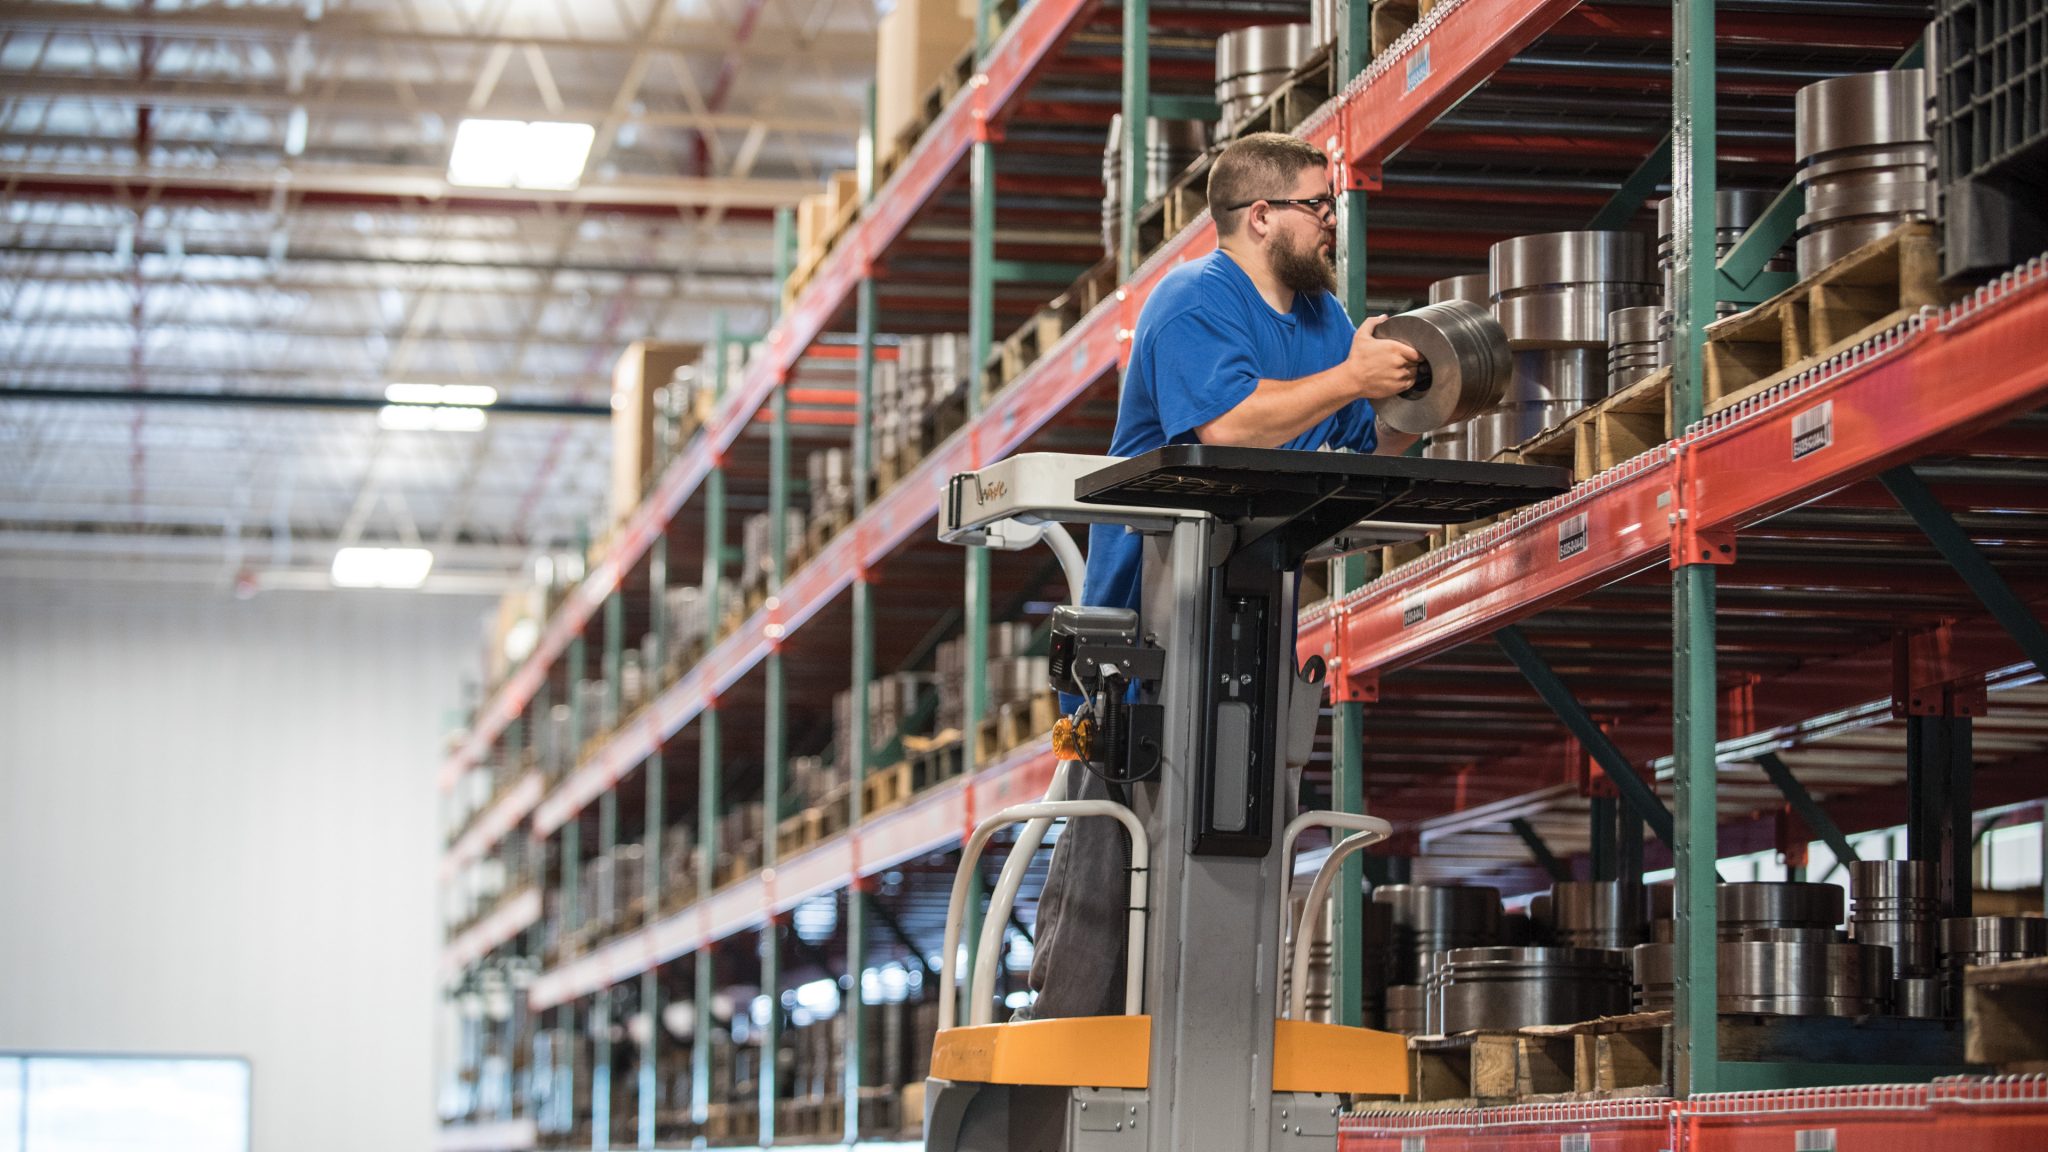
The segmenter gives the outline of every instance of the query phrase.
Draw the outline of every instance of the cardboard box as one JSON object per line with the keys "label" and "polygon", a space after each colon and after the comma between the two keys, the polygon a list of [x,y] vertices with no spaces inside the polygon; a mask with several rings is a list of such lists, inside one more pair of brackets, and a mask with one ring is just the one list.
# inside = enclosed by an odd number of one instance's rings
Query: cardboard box
{"label": "cardboard box", "polygon": [[824,238],[831,216],[831,205],[829,193],[816,193],[803,198],[798,202],[796,218],[797,242],[797,264],[800,268],[812,262]]}
{"label": "cardboard box", "polygon": [[656,452],[654,391],[667,385],[677,367],[696,362],[702,347],[697,344],[639,341],[629,345],[616,361],[613,377],[613,460],[610,514],[613,525],[625,519],[641,501]]}
{"label": "cardboard box", "polygon": [[914,125],[923,93],[945,72],[974,37],[974,19],[962,16],[957,0],[897,0],[895,7],[882,16],[878,32],[878,58],[876,78],[876,155],[884,156],[894,149],[898,136]]}
{"label": "cardboard box", "polygon": [[860,197],[858,172],[839,171],[833,173],[828,192],[830,203],[828,214],[828,226],[848,217],[850,211],[856,211]]}

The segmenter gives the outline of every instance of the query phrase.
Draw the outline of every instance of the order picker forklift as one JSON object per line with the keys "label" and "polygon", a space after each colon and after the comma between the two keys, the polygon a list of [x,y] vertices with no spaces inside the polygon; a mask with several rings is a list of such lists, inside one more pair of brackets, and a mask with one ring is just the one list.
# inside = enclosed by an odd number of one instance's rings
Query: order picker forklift
{"label": "order picker forklift", "polygon": [[[964,848],[948,911],[938,1031],[926,1101],[926,1147],[937,1152],[1255,1152],[1334,1149],[1342,1095],[1400,1095],[1408,1085],[1406,1044],[1400,1035],[1306,1020],[1307,950],[1305,942],[1344,858],[1391,832],[1384,820],[1323,810],[1288,818],[1315,733],[1325,671],[1320,656],[1295,664],[1296,572],[1304,559],[1514,509],[1564,492],[1570,477],[1561,468],[1182,444],[1129,459],[1057,454],[1027,454],[951,478],[941,506],[942,540],[1011,550],[1047,540],[1072,570],[1079,555],[1062,524],[1117,523],[1143,536],[1142,602],[1138,611],[1062,606],[1053,615],[1053,686],[1087,701],[1055,738],[1059,764],[1048,800],[1011,807],[980,821]],[[1129,835],[1130,870],[1123,1015],[1004,1023],[993,1020],[1004,923],[1025,868],[1054,820],[1115,819]],[[966,1022],[959,1021],[954,972],[975,862],[995,831],[1025,826],[994,888],[975,952]],[[1315,825],[1345,834],[1317,872],[1299,926],[1285,925],[1297,837]],[[1083,770],[1117,781],[1126,800],[1064,800],[1066,774]],[[1291,974],[1290,1005],[1279,1002],[1283,964]]]}

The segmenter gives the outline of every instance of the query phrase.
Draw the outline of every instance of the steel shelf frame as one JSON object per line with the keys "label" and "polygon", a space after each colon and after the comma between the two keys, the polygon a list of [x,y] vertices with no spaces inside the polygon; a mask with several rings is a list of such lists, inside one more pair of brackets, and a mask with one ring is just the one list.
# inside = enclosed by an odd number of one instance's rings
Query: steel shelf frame
{"label": "steel shelf frame", "polygon": [[[1712,853],[1687,855],[1715,835],[1716,698],[1713,598],[1716,569],[1732,561],[1738,529],[2048,401],[2048,295],[2038,268],[1935,316],[1922,317],[1731,410],[1700,420],[1697,332],[1712,315],[1719,270],[1688,255],[1710,250],[1714,192],[1714,11],[1706,0],[1674,0],[1674,177],[1679,197],[1682,355],[1676,392],[1682,434],[1669,444],[1364,588],[1340,577],[1338,598],[1304,612],[1300,648],[1331,660],[1339,805],[1362,807],[1359,748],[1380,675],[1443,653],[1620,580],[1665,567],[1672,572],[1681,922],[1712,916]],[[573,769],[551,794],[525,802],[536,839],[562,833],[564,867],[574,868],[580,813],[594,802],[610,811],[616,788],[687,724],[700,724],[700,851],[715,862],[720,768],[719,697],[759,666],[767,670],[771,703],[764,749],[772,762],[782,747],[779,648],[843,592],[852,599],[854,683],[874,674],[871,573],[931,521],[945,477],[1012,453],[1126,358],[1140,308],[1167,271],[1214,248],[1215,231],[1205,215],[1131,272],[1126,282],[899,483],[870,503],[861,491],[853,524],[795,573],[777,572],[766,603]],[[555,660],[583,661],[583,632],[603,603],[609,619],[632,567],[664,546],[667,527],[702,489],[710,518],[721,516],[723,457],[763,404],[786,404],[786,380],[815,341],[852,302],[859,364],[856,471],[863,475],[877,308],[873,272],[883,253],[964,161],[970,171],[970,338],[985,354],[990,334],[994,151],[1004,110],[1091,7],[1075,0],[1038,0],[1026,7],[769,336],[766,351],[618,535],[610,553],[551,619],[535,655],[498,690],[444,770],[444,784],[479,758],[538,692]],[[863,939],[865,877],[905,859],[959,842],[979,812],[1041,792],[1051,770],[1049,749],[1039,743],[919,796],[908,806],[864,819],[857,787],[850,830],[784,861],[770,855],[762,871],[541,975],[529,992],[534,1010],[560,1009],[639,976],[649,991],[658,965],[695,952],[700,1012],[715,988],[705,945],[769,925],[809,896],[847,888],[851,939]],[[1384,162],[1575,7],[1578,0],[1456,0],[1438,7],[1296,131],[1333,154],[1345,179],[1345,277],[1353,310],[1363,304],[1365,211]],[[1710,1028],[1694,1041],[1685,1023],[1712,1004],[1712,944],[1686,949],[1690,1010],[1681,1009],[1681,1044],[1694,1043],[1682,1089],[1705,1094],[1718,1082]],[[466,829],[448,855],[450,871],[520,826],[522,781]],[[452,944],[444,960],[460,968],[539,919],[539,894],[531,892],[533,919],[514,926],[502,906]],[[1824,404],[1833,419],[1828,449],[1790,460],[1793,424]],[[968,561],[969,639],[985,640],[988,574]],[[1583,516],[1588,548],[1559,560],[1559,533]],[[770,490],[787,500],[787,440],[775,446]],[[1968,390],[1925,387],[1926,379],[1959,379],[1966,364],[1980,385]],[[857,1098],[858,1048],[848,1057],[848,1101]],[[699,1019],[697,1059],[708,1062],[709,1019]],[[1130,69],[1124,102],[1150,98]],[[858,996],[848,1005],[850,1042],[858,1045]],[[607,628],[606,667],[615,666],[617,626]],[[614,811],[599,820],[601,839],[617,835]],[[847,1139],[857,1136],[857,1108],[849,1107]]]}

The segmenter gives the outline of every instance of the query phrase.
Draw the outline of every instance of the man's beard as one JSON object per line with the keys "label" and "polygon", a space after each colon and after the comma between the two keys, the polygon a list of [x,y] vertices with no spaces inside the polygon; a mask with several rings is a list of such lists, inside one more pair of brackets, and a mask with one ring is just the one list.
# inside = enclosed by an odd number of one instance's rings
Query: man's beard
{"label": "man's beard", "polygon": [[1275,275],[1285,287],[1300,294],[1333,293],[1336,288],[1336,272],[1333,260],[1325,256],[1319,243],[1305,249],[1297,248],[1285,237],[1277,236],[1269,247],[1270,261]]}

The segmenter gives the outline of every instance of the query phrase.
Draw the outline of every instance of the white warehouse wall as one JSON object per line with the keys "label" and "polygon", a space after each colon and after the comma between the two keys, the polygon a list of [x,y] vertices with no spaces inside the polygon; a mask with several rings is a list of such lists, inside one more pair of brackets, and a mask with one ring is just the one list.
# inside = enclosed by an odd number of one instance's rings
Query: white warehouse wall
{"label": "white warehouse wall", "polygon": [[437,950],[438,757],[465,671],[477,657],[482,599],[381,592],[274,592],[239,602],[217,593],[118,584],[76,585],[0,582],[0,1049],[241,1055],[253,1063],[253,1152],[423,1152],[433,1146]]}

